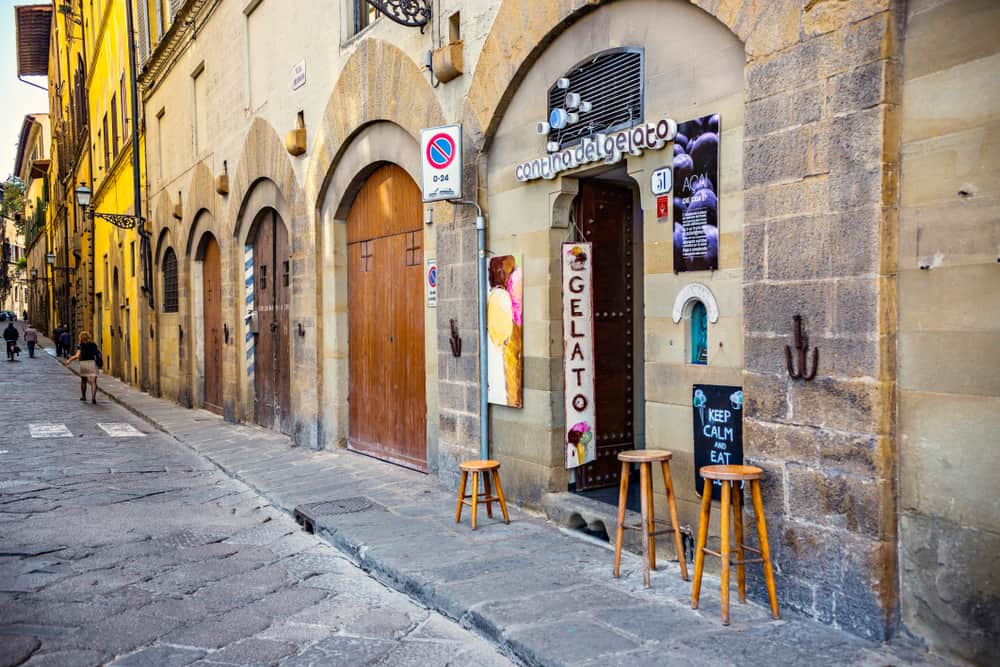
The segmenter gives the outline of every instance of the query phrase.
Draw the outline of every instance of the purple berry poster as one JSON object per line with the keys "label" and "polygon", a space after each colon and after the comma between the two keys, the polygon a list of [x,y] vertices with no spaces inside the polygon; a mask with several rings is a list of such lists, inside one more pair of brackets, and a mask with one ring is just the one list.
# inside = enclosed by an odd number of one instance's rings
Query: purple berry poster
{"label": "purple berry poster", "polygon": [[674,142],[673,173],[674,188],[673,199],[673,251],[675,272],[706,270],[716,270],[718,266],[719,244],[718,202],[720,121],[718,113],[685,122],[679,125]]}

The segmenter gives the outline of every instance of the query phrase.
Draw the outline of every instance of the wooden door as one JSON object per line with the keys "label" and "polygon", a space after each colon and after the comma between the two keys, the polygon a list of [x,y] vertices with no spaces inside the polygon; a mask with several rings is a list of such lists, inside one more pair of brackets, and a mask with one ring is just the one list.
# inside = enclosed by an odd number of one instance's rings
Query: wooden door
{"label": "wooden door", "polygon": [[124,305],[121,301],[121,295],[118,270],[116,267],[113,273],[112,293],[111,336],[113,341],[112,348],[112,372],[115,377],[124,378],[124,352],[122,318],[122,312]]}
{"label": "wooden door", "polygon": [[258,222],[253,243],[255,289],[254,294],[254,307],[257,313],[259,326],[254,347],[255,421],[262,426],[287,433],[291,430],[290,407],[290,337],[289,302],[291,274],[287,231],[275,210],[269,209]]}
{"label": "wooden door", "polygon": [[212,236],[208,236],[204,244],[202,258],[203,322],[204,395],[203,402],[204,407],[218,414],[222,414],[223,390],[223,370],[222,366],[223,348],[222,302],[221,297],[221,255],[218,243]]}
{"label": "wooden door", "polygon": [[633,409],[634,365],[633,352],[633,304],[632,193],[628,188],[598,181],[582,181],[576,205],[576,218],[584,240],[593,243],[593,272],[595,375],[595,397],[597,440],[597,459],[577,469],[576,481],[577,491],[618,485],[621,467],[616,458],[619,452],[634,447]]}
{"label": "wooden door", "polygon": [[361,189],[348,217],[349,423],[349,448],[426,472],[426,423],[423,268],[421,200],[419,188],[402,169],[392,164],[376,170]]}

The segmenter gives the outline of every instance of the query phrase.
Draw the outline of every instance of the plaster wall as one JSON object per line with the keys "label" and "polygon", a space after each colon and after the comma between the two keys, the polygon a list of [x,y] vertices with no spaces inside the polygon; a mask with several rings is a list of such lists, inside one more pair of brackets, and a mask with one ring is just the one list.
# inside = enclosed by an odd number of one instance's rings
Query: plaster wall
{"label": "plaster wall", "polygon": [[899,400],[900,556],[903,621],[935,648],[984,665],[1000,653],[1000,622],[995,613],[1000,603],[1000,581],[994,558],[969,557],[1000,552],[1000,499],[994,492],[1000,460],[1000,168],[1000,8],[995,2],[970,0],[909,2],[903,57],[901,196],[899,250]]}

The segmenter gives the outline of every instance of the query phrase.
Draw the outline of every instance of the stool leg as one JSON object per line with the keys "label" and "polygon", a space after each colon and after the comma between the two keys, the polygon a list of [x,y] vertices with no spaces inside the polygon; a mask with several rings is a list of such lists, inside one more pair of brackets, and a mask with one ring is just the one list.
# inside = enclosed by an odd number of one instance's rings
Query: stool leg
{"label": "stool leg", "polygon": [[494,482],[500,506],[504,519],[505,525],[510,523],[506,504],[501,484],[498,470],[494,469],[492,472]]}
{"label": "stool leg", "polygon": [[723,480],[721,491],[721,524],[720,529],[721,551],[721,595],[722,621],[723,625],[729,625],[730,550],[730,526],[731,508],[730,504],[731,492],[731,483],[727,480]]}
{"label": "stool leg", "polygon": [[694,610],[698,608],[704,564],[704,549],[706,545],[709,527],[712,490],[712,480],[705,479],[703,488],[698,536],[695,551],[694,577],[692,589],[692,600],[691,605]]}
{"label": "stool leg", "polygon": [[619,499],[617,521],[613,575],[617,579],[620,575],[620,569],[621,555],[623,543],[624,525],[629,480],[630,464],[626,462],[622,462]]}
{"label": "stool leg", "polygon": [[485,470],[482,474],[485,493],[487,514],[488,518],[493,518],[491,494],[491,486],[490,482],[491,472]]}
{"label": "stool leg", "polygon": [[648,497],[648,505],[649,511],[648,518],[648,522],[645,527],[649,535],[650,566],[652,570],[656,570],[656,549],[655,524],[655,505],[652,484],[652,471],[651,464],[644,464],[650,469],[646,477],[646,485],[643,491]]}
{"label": "stool leg", "polygon": [[465,492],[467,483],[468,475],[467,471],[462,471],[461,474],[460,486],[455,517],[456,524],[460,522],[463,505],[463,501],[465,497]]}
{"label": "stool leg", "polygon": [[688,574],[679,523],[676,505],[676,500],[672,485],[672,480],[668,461],[662,461],[661,465],[668,505],[668,509],[673,532],[676,550],[683,580],[688,581]]}
{"label": "stool leg", "polygon": [[773,618],[779,619],[779,611],[776,593],[776,587],[769,549],[764,512],[760,489],[759,480],[751,480],[751,486],[752,498],[761,553],[767,589]]}
{"label": "stool leg", "polygon": [[740,563],[737,566],[738,596],[741,603],[746,603],[746,586],[745,567],[742,562],[744,559],[743,536],[742,506],[741,493],[740,488],[734,481],[732,493],[732,499],[735,539],[735,544],[737,559]]}
{"label": "stool leg", "polygon": [[473,472],[472,477],[472,493],[471,497],[472,501],[471,506],[471,525],[473,530],[475,530],[477,525],[478,503],[478,485],[479,477],[478,473]]}
{"label": "stool leg", "polygon": [[641,508],[641,518],[640,525],[642,529],[642,538],[644,573],[644,587],[650,588],[650,537],[648,527],[649,508],[651,503],[648,493],[650,472],[650,465],[644,462],[640,464],[640,486]]}

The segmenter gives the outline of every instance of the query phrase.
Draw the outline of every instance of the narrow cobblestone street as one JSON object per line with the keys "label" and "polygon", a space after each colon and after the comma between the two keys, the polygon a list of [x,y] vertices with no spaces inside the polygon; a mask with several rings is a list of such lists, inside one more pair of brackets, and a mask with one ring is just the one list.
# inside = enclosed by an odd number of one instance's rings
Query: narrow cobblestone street
{"label": "narrow cobblestone street", "polygon": [[0,665],[291,665],[501,665],[510,663],[482,639],[378,583],[317,537],[304,533],[293,520],[255,492],[99,394],[97,406],[79,401],[77,378],[43,350],[30,360],[25,349],[18,362],[0,364]]}

